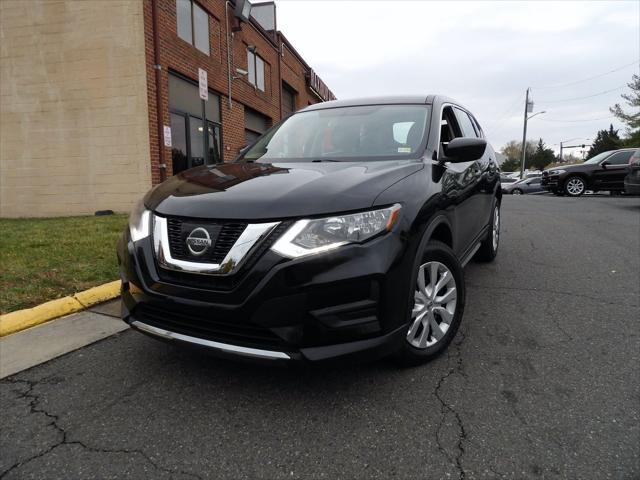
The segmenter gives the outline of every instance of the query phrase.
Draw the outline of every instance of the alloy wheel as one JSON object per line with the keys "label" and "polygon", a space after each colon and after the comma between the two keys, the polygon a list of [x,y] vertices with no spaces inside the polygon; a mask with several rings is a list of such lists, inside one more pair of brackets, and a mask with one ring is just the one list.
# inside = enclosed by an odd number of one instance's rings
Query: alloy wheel
{"label": "alloy wheel", "polygon": [[583,193],[585,188],[584,182],[579,178],[571,178],[567,183],[566,188],[569,194],[574,195],[579,195]]}
{"label": "alloy wheel", "polygon": [[410,326],[405,339],[415,348],[424,349],[432,346],[444,337],[454,318],[455,314],[457,294],[456,283],[452,273],[446,265],[436,261],[430,261],[419,267],[414,295],[414,305],[412,310]]}
{"label": "alloy wheel", "polygon": [[522,191],[518,189],[514,189],[512,192],[513,195],[521,195],[522,193]]}

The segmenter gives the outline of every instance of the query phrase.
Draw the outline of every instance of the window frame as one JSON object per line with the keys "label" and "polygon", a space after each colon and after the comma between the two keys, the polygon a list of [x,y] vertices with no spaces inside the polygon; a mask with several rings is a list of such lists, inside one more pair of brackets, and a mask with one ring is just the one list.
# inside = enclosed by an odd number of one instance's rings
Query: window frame
{"label": "window frame", "polygon": [[[188,0],[189,8],[191,31],[191,38],[189,41],[178,34],[178,27],[179,23],[178,16],[178,3],[181,0],[176,0],[176,33],[179,38],[192,46],[202,53],[211,57],[210,18],[211,16],[208,10],[194,0]],[[207,53],[196,46],[196,35],[194,5],[200,9],[206,16],[207,22],[207,44],[208,49]]]}
{"label": "window frame", "polygon": [[[193,118],[202,123],[202,118],[195,115],[191,112],[185,111],[179,108],[173,107],[169,107],[169,115],[174,114],[183,117],[185,128],[185,136],[187,163],[187,169],[192,168],[192,154],[190,128],[190,118]],[[222,123],[208,118],[206,119],[207,127],[211,124],[219,129],[219,155],[220,163],[224,163],[224,151],[223,134],[224,128]],[[173,70],[170,70],[168,74],[173,75],[197,88],[199,83]],[[219,102],[218,107],[220,119],[222,119],[222,102]],[[209,93],[213,95],[220,96],[219,94],[211,89],[208,89]],[[208,152],[204,152],[205,156],[205,165],[214,165],[215,163],[210,164],[206,163]],[[209,135],[207,130],[203,135]],[[173,164],[172,171],[173,173]]]}
{"label": "window frame", "polygon": [[[621,151],[615,152],[602,161],[601,164],[607,163],[607,165],[616,166],[624,165],[624,166],[628,165],[630,160],[634,153],[634,151],[632,150],[625,150]],[[627,154],[630,153],[630,154],[624,163],[611,163],[611,159],[617,156],[623,157],[622,156],[626,154]]]}
{"label": "window frame", "polygon": [[[246,48],[247,54],[247,69],[248,73],[246,78],[248,83],[254,87],[254,89],[266,92],[266,70],[265,66],[267,63],[264,58],[257,54],[255,51],[253,53],[248,47]],[[262,84],[263,88],[260,88],[259,83],[257,79],[258,73],[258,65],[257,61],[258,57],[262,63]],[[250,63],[254,64],[253,65],[253,82],[251,75],[252,71],[250,67]],[[249,58],[253,58],[252,63]]]}

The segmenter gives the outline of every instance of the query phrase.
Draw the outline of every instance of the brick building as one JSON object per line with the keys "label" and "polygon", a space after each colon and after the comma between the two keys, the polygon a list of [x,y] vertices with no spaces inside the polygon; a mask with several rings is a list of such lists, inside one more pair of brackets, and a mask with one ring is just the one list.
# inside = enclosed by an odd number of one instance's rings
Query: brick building
{"label": "brick building", "polygon": [[[0,146],[0,216],[44,216],[90,214],[98,210],[125,211],[154,184],[190,166],[232,160],[241,148],[289,113],[314,103],[335,97],[277,27],[274,2],[252,4],[250,17],[241,18],[242,4],[220,0],[120,0],[79,2],[74,0],[3,0],[0,4],[1,63]],[[200,100],[199,75],[206,71],[207,101]]]}

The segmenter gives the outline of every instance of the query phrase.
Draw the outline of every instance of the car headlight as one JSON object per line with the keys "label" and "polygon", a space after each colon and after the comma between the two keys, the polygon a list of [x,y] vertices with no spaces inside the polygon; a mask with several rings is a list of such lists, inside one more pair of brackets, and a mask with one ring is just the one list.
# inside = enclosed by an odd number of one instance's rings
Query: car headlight
{"label": "car headlight", "polygon": [[559,175],[567,172],[563,169],[557,169],[559,170],[555,170],[549,171],[549,175]]}
{"label": "car headlight", "polygon": [[129,227],[131,239],[134,242],[148,237],[150,233],[150,221],[151,217],[150,212],[146,208],[142,200],[136,204],[129,217]]}
{"label": "car headlight", "polygon": [[286,257],[293,258],[322,253],[350,243],[361,243],[385,231],[390,231],[397,219],[401,206],[398,204],[386,208],[344,215],[337,215],[320,219],[306,219],[298,221],[286,231],[272,247],[272,250]]}

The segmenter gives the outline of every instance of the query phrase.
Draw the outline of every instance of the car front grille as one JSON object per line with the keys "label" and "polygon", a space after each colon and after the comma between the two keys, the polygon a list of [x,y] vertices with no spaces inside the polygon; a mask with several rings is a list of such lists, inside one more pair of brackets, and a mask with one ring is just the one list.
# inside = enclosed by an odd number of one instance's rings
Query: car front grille
{"label": "car front grille", "polygon": [[146,324],[169,331],[195,337],[229,344],[260,348],[281,348],[285,345],[284,341],[267,328],[251,324],[225,319],[216,318],[216,315],[209,313],[204,310],[198,310],[185,307],[169,307],[164,304],[162,306],[145,303],[137,305],[133,313],[134,318]]}
{"label": "car front grille", "polygon": [[[218,264],[222,262],[226,255],[248,225],[247,223],[239,222],[197,222],[176,217],[171,217],[167,219],[167,225],[170,251],[172,256],[177,259],[184,260],[188,260]],[[192,230],[199,227],[204,228],[208,231],[213,243],[213,248],[204,255],[200,257],[193,256],[188,251],[186,247],[186,240]]]}
{"label": "car front grille", "polygon": [[[261,242],[257,244],[244,260],[237,273],[230,275],[200,275],[195,273],[185,272],[161,268],[158,269],[159,276],[162,281],[170,284],[208,290],[221,291],[228,291],[237,287],[240,282],[244,279],[247,273],[251,268],[267,251],[284,232],[292,225],[293,221],[283,221]],[[190,256],[186,260],[193,260]],[[233,244],[226,249],[228,251]],[[174,255],[173,249],[171,252]]]}

